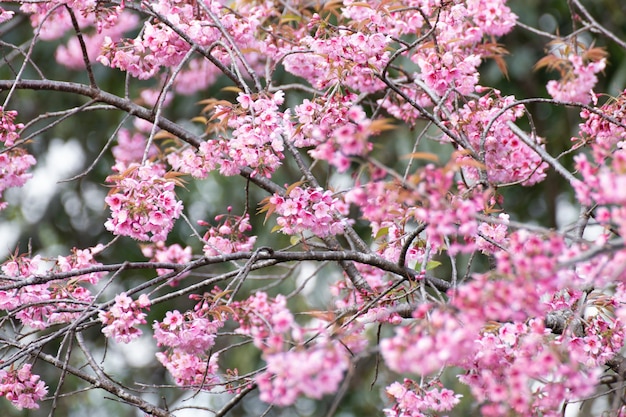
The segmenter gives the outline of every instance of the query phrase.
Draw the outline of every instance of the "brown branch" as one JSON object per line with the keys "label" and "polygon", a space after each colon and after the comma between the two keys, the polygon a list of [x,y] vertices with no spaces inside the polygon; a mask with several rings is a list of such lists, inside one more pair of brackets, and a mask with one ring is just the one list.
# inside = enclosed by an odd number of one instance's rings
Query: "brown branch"
{"label": "brown branch", "polygon": [[376,254],[366,254],[356,251],[294,251],[286,252],[274,251],[269,248],[261,248],[254,252],[239,252],[208,257],[204,257],[186,264],[155,262],[127,262],[120,264],[100,265],[71,271],[32,276],[18,281],[14,278],[0,275],[0,279],[14,281],[11,283],[0,286],[0,290],[7,290],[19,288],[29,285],[37,285],[56,280],[60,280],[93,273],[138,269],[169,269],[179,272],[183,270],[192,270],[203,266],[241,260],[247,260],[255,256],[258,261],[273,261],[277,263],[304,261],[336,262],[349,261],[366,264],[397,275],[403,278],[416,279],[423,277],[430,284],[440,291],[447,291],[451,286],[449,282],[433,276],[421,274],[413,269],[399,265],[387,260]]}

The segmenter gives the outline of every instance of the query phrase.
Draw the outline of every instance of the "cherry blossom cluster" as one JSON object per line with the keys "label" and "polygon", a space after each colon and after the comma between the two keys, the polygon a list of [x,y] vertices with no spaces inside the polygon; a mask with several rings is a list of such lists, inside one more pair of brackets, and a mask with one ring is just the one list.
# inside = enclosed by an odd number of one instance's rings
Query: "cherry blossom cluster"
{"label": "cherry blossom cluster", "polygon": [[160,322],[155,321],[153,325],[154,333],[158,346],[165,346],[167,350],[156,354],[157,359],[166,367],[178,385],[185,386],[209,388],[211,384],[218,382],[218,354],[210,354],[210,350],[214,345],[218,330],[224,325],[223,316],[212,309],[207,300],[203,299],[195,307],[193,311],[188,311],[183,315],[177,310],[166,312],[165,318]]}
{"label": "cherry blossom cluster", "polygon": [[450,411],[460,402],[461,394],[457,394],[450,390],[445,388],[437,388],[436,386],[423,388],[416,382],[410,379],[405,378],[402,384],[398,382],[394,382],[386,388],[386,394],[394,403],[392,408],[383,409],[386,417],[424,417],[433,412],[441,412]]}
{"label": "cherry blossom cluster", "polygon": [[[189,245],[184,248],[177,243],[167,246],[161,241],[151,245],[142,246],[142,251],[143,255],[150,258],[150,262],[186,264],[192,259],[192,249]],[[190,274],[186,272],[176,276],[176,277],[169,281],[169,286],[177,286],[183,278],[184,278]],[[163,268],[157,268],[156,271],[160,276],[171,272],[171,270]]]}
{"label": "cherry blossom cluster", "polygon": [[[466,371],[458,379],[470,387],[473,397],[482,405],[481,410],[484,415],[492,416],[505,415],[512,411],[519,414],[541,413],[545,415],[557,415],[564,400],[582,399],[594,391],[599,369],[595,365],[612,357],[623,343],[623,326],[600,315],[592,319],[594,330],[584,337],[576,336],[568,330],[559,335],[552,334],[541,319],[500,323],[486,319],[477,320],[469,305],[465,305],[455,314],[438,309],[428,311],[428,307],[420,307],[413,316],[419,321],[396,328],[396,336],[382,341],[381,352],[388,367],[398,372],[427,376],[447,366],[458,366]],[[427,392],[411,390],[396,383],[387,389],[397,402],[388,414],[405,412],[409,415],[421,416],[429,406]],[[451,401],[456,397],[453,392],[446,392],[446,398]],[[569,302],[577,303],[576,297]]]}
{"label": "cherry blossom cluster", "polygon": [[[31,173],[27,172],[36,162],[35,158],[22,148],[5,149],[0,151],[0,199],[5,190],[12,187],[20,187],[24,185],[28,179],[32,177]],[[8,203],[0,200],[0,210],[6,208]]]}
{"label": "cherry blossom cluster", "polygon": [[[252,250],[256,241],[256,236],[250,236],[245,233],[252,229],[250,219],[247,213],[243,216],[237,216],[229,214],[225,215],[216,215],[215,220],[221,224],[215,226],[211,226],[206,233],[203,238],[205,242],[203,249],[205,256],[213,256],[223,254],[227,254],[241,251],[243,252]],[[205,222],[198,222],[204,225],[209,225]],[[229,213],[231,209],[229,206]]]}
{"label": "cherry blossom cluster", "polygon": [[395,336],[381,341],[380,345],[381,353],[388,367],[396,372],[427,375],[440,370],[447,366],[463,366],[475,350],[474,341],[477,337],[480,329],[480,323],[475,321],[464,323],[452,313],[444,310],[436,309],[428,311],[430,306],[425,305],[412,314],[417,320],[410,324],[396,327],[396,332]]}
{"label": "cherry blossom cluster", "polygon": [[161,352],[157,352],[156,356],[159,361],[170,373],[174,379],[177,385],[188,388],[193,388],[202,387],[208,390],[211,386],[220,380],[217,376],[218,370],[218,353],[212,354],[208,361],[196,355],[190,354],[177,350],[169,354]]}
{"label": "cherry blossom cluster", "polygon": [[167,176],[163,165],[148,163],[143,165],[132,164],[125,172],[107,177],[107,182],[113,183],[113,188],[105,200],[111,211],[111,216],[105,224],[106,229],[117,235],[129,236],[140,241],[164,241],[172,228],[175,220],[181,215],[183,207],[182,202],[177,200],[174,190],[177,183],[175,176]]}
{"label": "cherry blossom cluster", "polygon": [[138,326],[146,323],[144,310],[149,309],[151,302],[146,294],[140,295],[138,299],[133,301],[126,293],[122,292],[115,297],[113,305],[107,310],[103,310],[99,312],[99,318],[103,325],[102,333],[107,337],[111,338],[120,343],[128,343],[141,336],[143,332]]}
{"label": "cherry blossom cluster", "polygon": [[306,99],[299,105],[295,106],[294,111],[298,122],[293,136],[294,144],[299,147],[315,146],[308,152],[312,157],[326,161],[337,168],[338,172],[345,172],[350,166],[351,158],[367,155],[372,148],[372,144],[368,140],[375,130],[375,124],[366,115],[362,107],[354,103],[357,99],[356,95],[347,93],[342,95],[336,94],[329,98],[321,97],[313,101]]}
{"label": "cherry blossom cluster", "polygon": [[545,236],[537,235],[522,229],[510,234],[506,250],[500,250],[495,253],[496,269],[493,273],[475,274],[472,281],[458,287],[451,304],[463,311],[474,320],[483,321],[522,321],[532,317],[541,317],[550,309],[549,305],[541,300],[548,294],[552,294],[567,285],[579,285],[583,282],[575,278],[570,270],[558,268],[558,258],[566,253],[566,245],[561,235]]}
{"label": "cherry blossom cluster", "polygon": [[[148,21],[144,23],[143,30],[138,38],[117,40],[109,35],[103,37],[101,44],[102,54],[97,57],[98,61],[103,65],[120,69],[139,79],[149,79],[159,72],[162,66],[169,67],[178,65],[190,47],[178,34],[165,23],[160,23],[153,24]],[[192,14],[192,5],[185,5],[174,8],[174,13],[168,13],[168,17],[178,19],[182,16]],[[208,32],[214,32],[215,29],[208,28]]]}
{"label": "cherry blossom cluster", "polygon": [[[484,156],[484,163],[488,181],[493,185],[519,182],[523,185],[530,186],[545,179],[548,166],[539,155],[520,139],[511,129],[508,125],[523,115],[523,107],[511,107],[515,100],[513,96],[501,97],[497,90],[480,97],[477,101],[471,101],[463,106],[464,107],[450,117],[450,124],[453,130],[461,134],[468,139],[475,152]],[[467,178],[475,181],[479,179],[479,170],[469,166],[463,170]],[[461,161],[469,159],[467,155],[459,154]],[[535,138],[539,146],[540,140]],[[455,126],[462,126],[461,130]]]}
{"label": "cherry blossom cluster", "polygon": [[482,404],[481,413],[487,416],[500,416],[512,412],[522,415],[560,415],[563,401],[583,399],[594,391],[599,369],[593,368],[587,369],[568,358],[567,345],[550,333],[541,319],[533,319],[526,323],[519,322],[502,324],[499,328],[484,332],[476,342],[476,350],[467,367],[467,373],[460,376],[460,380],[468,385],[477,401]]}
{"label": "cherry blossom cluster", "polygon": [[265,352],[279,352],[283,351],[286,338],[291,330],[295,322],[291,311],[287,308],[286,299],[283,295],[279,295],[271,300],[265,292],[258,292],[243,301],[232,303],[231,307],[237,312],[235,318],[238,322],[239,326],[236,332],[251,337],[255,346]]}
{"label": "cherry blossom cluster", "polygon": [[[14,310],[15,317],[25,325],[35,329],[43,329],[55,323],[68,323],[81,316],[85,307],[93,301],[91,291],[81,284],[96,284],[103,273],[98,271],[76,276],[66,280],[54,280],[45,284],[31,285],[13,289],[0,291],[0,308],[10,311]],[[18,278],[30,278],[39,275],[68,272],[101,265],[92,257],[101,250],[100,246],[89,249],[73,249],[70,256],[58,256],[56,260],[47,260],[38,255],[31,258],[24,256],[16,256],[5,262],[2,266],[2,272],[9,277]],[[2,281],[7,284],[12,281]]]}
{"label": "cherry blossom cluster", "polygon": [[[20,187],[25,184],[33,175],[27,172],[36,162],[35,158],[23,149],[14,147],[15,143],[20,137],[19,130],[25,127],[20,123],[15,124],[15,119],[17,112],[13,110],[5,110],[0,105],[0,142],[4,143],[5,148],[0,150],[0,200],[6,189],[13,187]],[[0,201],[0,211],[8,206],[6,202]]]}
{"label": "cherry blossom cluster", "polygon": [[[132,133],[129,129],[121,128],[118,133],[117,138],[118,144],[112,148],[112,153],[115,159],[115,163],[113,170],[121,173],[125,171],[134,163],[140,163],[142,160],[146,149],[147,143],[145,136],[140,132]],[[148,157],[151,158],[155,157],[158,151],[157,147],[153,143],[148,152]]]}
{"label": "cherry blossom cluster", "polygon": [[[87,268],[102,265],[93,257],[103,251],[103,245],[97,245],[93,248],[81,249],[75,248],[71,250],[71,254],[67,256],[58,256],[53,271],[68,272]],[[73,282],[87,282],[91,284],[97,284],[102,277],[106,275],[106,272],[91,272],[89,273],[72,278]]]}
{"label": "cherry blossom cluster", "polygon": [[[572,184],[576,192],[577,197],[583,204],[592,205],[598,205],[595,218],[600,224],[608,228],[613,227],[623,237],[626,232],[626,211],[623,206],[626,201],[621,193],[615,191],[626,185],[626,129],[613,121],[602,118],[587,111],[582,111],[581,115],[586,121],[580,124],[580,137],[571,139],[581,146],[589,144],[591,148],[591,161],[585,153],[579,153],[574,157],[576,168],[582,177],[582,181],[576,181]],[[623,92],[618,98],[609,101],[602,107],[608,115],[620,120],[623,113],[622,107],[625,96]]]}
{"label": "cherry blossom cluster", "polygon": [[[18,289],[4,290],[0,291],[0,306],[5,310],[12,310],[29,303],[44,301],[50,299],[48,285],[42,284],[41,285],[29,286],[22,289]],[[24,256],[15,257],[5,262],[2,266],[2,272],[9,277],[24,278],[35,276],[39,272],[43,262],[39,254],[31,258]],[[44,315],[41,309],[36,307],[33,309],[23,308],[18,311],[17,316],[23,323],[31,327],[40,329],[45,328],[45,322]]]}
{"label": "cherry blossom cluster", "polygon": [[39,409],[38,401],[42,400],[47,393],[48,389],[43,381],[40,380],[40,376],[31,372],[32,364],[24,364],[18,369],[12,369],[8,371],[0,369],[0,395],[3,396],[19,409],[27,408],[28,409]]}
{"label": "cherry blossom cluster", "polygon": [[607,61],[603,58],[597,61],[586,61],[581,55],[571,54],[566,57],[566,63],[567,71],[563,71],[561,80],[552,80],[547,83],[546,87],[549,94],[556,100],[588,104],[595,99],[595,94],[593,90],[598,80],[596,74],[604,70]]}
{"label": "cherry blossom cluster", "polygon": [[287,114],[280,111],[279,106],[284,102],[284,94],[281,90],[270,96],[261,96],[255,97],[249,94],[240,93],[237,99],[238,106],[226,106],[220,105],[216,107],[214,116],[225,126],[233,130],[229,138],[210,139],[202,143],[197,152],[188,148],[181,151],[168,154],[168,161],[175,170],[192,175],[197,178],[205,178],[208,174],[219,166],[221,174],[228,175],[237,175],[240,171],[240,167],[249,167],[254,169],[254,174],[270,177],[273,172],[279,167],[284,156],[283,136],[290,125]]}
{"label": "cherry blossom cluster", "polygon": [[[415,80],[413,84],[405,85],[402,92],[425,108],[442,99],[448,106],[457,94],[465,95],[473,93],[479,80],[478,67],[482,62],[484,56],[497,56],[501,51],[488,39],[509,33],[518,18],[506,5],[504,0],[474,0],[469,1],[444,3],[437,1],[415,1],[413,7],[401,7],[399,11],[393,10],[393,6],[383,3],[370,11],[359,2],[348,8],[350,15],[356,18],[367,18],[384,31],[403,33],[416,30],[422,35],[431,32],[436,43],[407,51],[409,57],[420,69],[410,74],[410,79]],[[409,122],[420,116],[402,100],[392,97],[379,101],[391,114]],[[393,19],[382,16],[386,11]],[[354,10],[358,6],[359,13],[357,17]]]}
{"label": "cherry blossom cluster", "polygon": [[[571,139],[575,143],[575,147],[579,147],[587,145],[591,148],[592,161],[598,164],[603,164],[607,158],[611,157],[617,144],[626,140],[626,128],[615,121],[620,122],[625,117],[624,106],[626,103],[626,92],[621,92],[618,96],[609,98],[599,109],[602,114],[598,114],[587,109],[582,109],[579,116],[584,120],[579,125],[579,132],[578,136]],[[586,159],[585,153],[580,153],[577,157]]]}
{"label": "cherry blossom cluster", "polygon": [[[230,307],[236,312],[235,317],[240,324],[236,332],[251,337],[255,346],[262,350],[267,365],[264,371],[256,375],[254,379],[259,388],[261,400],[275,405],[286,406],[293,404],[299,396],[304,395],[310,398],[318,399],[325,395],[336,391],[350,363],[350,354],[359,354],[368,344],[359,333],[362,328],[356,325],[343,330],[341,338],[332,339],[329,334],[326,321],[321,321],[307,329],[296,323],[292,314],[287,307],[285,296],[279,295],[271,300],[265,292],[258,292],[242,302],[231,303]],[[290,348],[286,341],[292,341],[296,346]]]}
{"label": "cherry blossom cluster", "polygon": [[[315,87],[321,89],[337,83],[341,83],[356,91],[371,93],[382,89],[386,85],[377,79],[373,70],[385,67],[389,61],[390,53],[386,48],[392,39],[380,32],[366,33],[339,29],[334,33],[330,31],[328,38],[322,39],[318,37],[308,36],[300,39],[299,46],[305,49],[300,53],[291,49],[284,59],[283,64],[286,71],[308,80]],[[314,18],[310,26],[319,21]]]}
{"label": "cherry blossom cluster", "polygon": [[[446,249],[453,254],[459,251],[468,252],[474,250],[474,244],[478,228],[476,214],[482,212],[486,206],[486,194],[482,192],[480,186],[468,190],[463,183],[457,183],[455,187],[455,167],[446,167],[440,168],[430,164],[414,174],[416,184],[413,192],[407,197],[402,197],[407,207],[415,206],[410,211],[415,220],[426,225],[425,231],[428,242],[434,250]],[[446,244],[446,239],[457,236],[457,240]],[[456,187],[459,191],[453,191]]]}
{"label": "cherry blossom cluster", "polygon": [[205,309],[197,309],[184,315],[177,310],[166,312],[165,318],[160,322],[155,321],[153,327],[155,331],[154,336],[159,346],[164,346],[185,352],[191,354],[197,354],[207,352],[214,344],[215,336],[218,330],[223,326],[223,322],[218,320],[211,320],[207,315]]}
{"label": "cherry blossom cluster", "polygon": [[347,214],[347,205],[338,198],[333,196],[331,191],[318,188],[303,188],[296,186],[291,188],[285,197],[276,194],[270,198],[267,204],[272,207],[268,210],[274,211],[278,214],[277,223],[282,233],[290,235],[301,234],[308,231],[319,237],[342,234],[344,230],[345,222],[338,216]]}
{"label": "cherry blossom cluster", "polygon": [[14,12],[12,11],[8,11],[0,7],[0,24],[9,20],[14,16]]}
{"label": "cherry blossom cluster", "polygon": [[15,119],[17,115],[17,111],[11,110],[4,110],[0,105],[0,142],[4,143],[5,147],[12,147],[15,143],[15,141],[19,139],[20,135],[18,131],[24,127],[22,123],[15,124]]}
{"label": "cherry blossom cluster", "polygon": [[293,404],[299,396],[304,395],[310,398],[319,399],[324,395],[336,392],[350,363],[348,351],[339,342],[327,342],[329,343],[317,342],[311,347],[296,348],[288,351],[272,353],[264,356],[267,363],[266,369],[254,378],[259,388],[261,400],[279,406],[287,406]]}
{"label": "cherry blossom cluster", "polygon": [[[178,66],[192,45],[201,48],[211,48],[211,55],[225,65],[231,65],[233,61],[233,52],[223,44],[215,49],[216,42],[232,39],[241,50],[254,50],[266,55],[276,55],[277,49],[260,36],[260,27],[267,18],[276,14],[272,3],[247,4],[239,2],[237,14],[216,1],[208,1],[199,6],[176,1],[163,0],[151,3],[150,8],[159,15],[160,20],[144,22],[138,36],[133,39],[118,39],[108,34],[104,38],[102,44],[102,53],[97,59],[102,65],[120,69],[140,79],[148,79],[158,74],[161,69]],[[193,59],[184,71],[181,80],[175,82],[175,90],[186,94],[191,94],[205,87],[210,80],[214,79],[216,72],[215,67],[211,68]],[[253,66],[260,60],[260,54],[248,52],[247,57]],[[190,82],[194,76],[199,76],[201,82],[194,85]],[[219,20],[222,31],[208,22]],[[185,33],[184,39],[179,33]]]}

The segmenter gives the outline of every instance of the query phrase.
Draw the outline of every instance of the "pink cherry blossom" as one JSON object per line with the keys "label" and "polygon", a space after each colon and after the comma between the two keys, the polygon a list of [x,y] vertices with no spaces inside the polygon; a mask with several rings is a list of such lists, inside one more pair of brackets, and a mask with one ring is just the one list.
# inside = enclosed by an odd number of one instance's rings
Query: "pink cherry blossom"
{"label": "pink cherry blossom", "polygon": [[347,207],[341,200],[333,196],[329,190],[296,187],[291,189],[286,197],[275,195],[270,198],[268,203],[278,215],[277,223],[282,233],[293,235],[308,231],[321,237],[343,233],[344,222],[339,216],[347,213]]}
{"label": "pink cherry blossom", "polygon": [[143,293],[135,302],[124,293],[120,293],[115,297],[114,304],[107,310],[100,311],[99,318],[104,326],[102,331],[105,336],[110,337],[120,343],[128,343],[141,336],[143,332],[137,326],[146,323],[146,314],[143,310],[149,308],[150,302],[147,296]]}
{"label": "pink cherry blossom", "polygon": [[267,367],[265,371],[256,376],[255,380],[259,388],[261,400],[270,403],[280,406],[292,405],[300,395],[318,399],[324,395],[335,392],[343,379],[343,375],[349,364],[348,354],[345,348],[337,343],[325,345],[317,344],[311,348],[272,353],[265,356]]}
{"label": "pink cherry blossom", "polygon": [[578,55],[571,54],[566,57],[571,66],[571,69],[564,78],[558,81],[554,80],[549,81],[546,86],[548,92],[554,99],[563,101],[578,102],[584,104],[591,102],[594,96],[593,90],[598,80],[596,74],[602,71],[606,65],[605,58],[598,61],[585,63],[582,57]]}
{"label": "pink cherry blossom", "polygon": [[[250,223],[250,219],[248,214],[241,216],[228,215],[219,215],[215,217],[215,221],[221,222],[216,226],[210,227],[203,238],[205,242],[203,250],[206,256],[215,256],[215,255],[232,253],[240,251],[251,251],[256,240],[256,236],[250,236],[245,233],[252,229]],[[206,223],[202,222],[203,226]]]}
{"label": "pink cherry blossom", "polygon": [[10,401],[19,409],[27,408],[28,409],[39,409],[38,402],[47,394],[48,390],[44,382],[40,380],[40,376],[31,373],[32,364],[24,364],[18,370],[12,369],[8,371],[0,370],[0,394]]}
{"label": "pink cherry blossom", "polygon": [[132,164],[126,171],[118,175],[109,176],[106,180],[113,183],[114,187],[105,200],[111,209],[111,216],[104,225],[107,229],[115,234],[129,236],[135,239],[143,241],[149,240],[155,242],[165,240],[173,226],[174,220],[179,217],[183,209],[182,202],[176,200],[174,190],[176,183],[175,179],[162,178],[165,173],[163,165],[157,164],[148,164],[144,165]]}

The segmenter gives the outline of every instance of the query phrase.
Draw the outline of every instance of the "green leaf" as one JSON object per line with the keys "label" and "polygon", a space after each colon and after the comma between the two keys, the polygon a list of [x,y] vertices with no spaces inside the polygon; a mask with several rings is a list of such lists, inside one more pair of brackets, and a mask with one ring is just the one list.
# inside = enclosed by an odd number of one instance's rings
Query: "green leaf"
{"label": "green leaf", "polygon": [[379,230],[376,234],[375,239],[378,239],[388,235],[389,231],[389,227],[383,227],[379,229]]}
{"label": "green leaf", "polygon": [[433,260],[427,262],[425,270],[427,271],[432,270],[436,268],[441,265],[441,262]]}

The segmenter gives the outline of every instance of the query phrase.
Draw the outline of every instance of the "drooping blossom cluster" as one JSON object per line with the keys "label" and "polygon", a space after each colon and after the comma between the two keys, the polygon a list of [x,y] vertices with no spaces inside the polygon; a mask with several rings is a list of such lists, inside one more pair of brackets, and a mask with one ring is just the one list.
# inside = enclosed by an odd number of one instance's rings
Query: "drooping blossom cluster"
{"label": "drooping blossom cluster", "polygon": [[[236,313],[235,317],[240,325],[236,332],[251,337],[254,343],[263,353],[263,357],[267,364],[265,370],[257,375],[254,379],[258,386],[261,400],[275,405],[286,406],[293,404],[301,394],[317,400],[326,394],[336,392],[350,363],[350,354],[357,354],[365,348],[364,338],[356,332],[352,335],[355,325],[344,331],[343,337],[330,338],[326,321],[321,321],[310,328],[301,327],[294,319],[292,314],[287,307],[285,296],[279,295],[271,300],[265,292],[258,292],[242,302],[236,302],[230,305]],[[288,341],[296,345],[291,347]]]}
{"label": "drooping blossom cluster", "polygon": [[347,214],[347,205],[338,198],[333,196],[331,191],[318,188],[302,188],[298,186],[291,187],[284,197],[276,194],[270,198],[266,204],[267,211],[276,212],[279,216],[276,221],[281,232],[290,235],[295,235],[310,232],[319,237],[342,234],[346,223],[339,216]]}
{"label": "drooping blossom cluster", "polygon": [[237,313],[235,318],[240,324],[236,332],[251,337],[255,346],[265,352],[279,352],[283,351],[286,340],[290,333],[295,322],[291,311],[287,308],[286,299],[283,295],[279,295],[271,300],[265,292],[258,292],[243,301],[233,303],[232,307]]}
{"label": "drooping blossom cluster", "polygon": [[129,297],[126,293],[122,292],[115,297],[114,303],[110,308],[99,312],[99,318],[103,325],[102,333],[107,337],[111,338],[120,343],[128,343],[141,336],[143,332],[138,326],[146,323],[144,310],[149,309],[150,301],[147,295],[142,293],[136,301]]}
{"label": "drooping blossom cluster", "polygon": [[405,378],[402,384],[399,382],[394,382],[386,388],[386,393],[394,403],[393,407],[383,410],[386,417],[424,417],[433,412],[443,412],[452,410],[460,401],[462,394],[457,394],[453,391],[445,388],[437,388],[436,386],[423,388],[416,382],[410,379]]}
{"label": "drooping blossom cluster", "polygon": [[288,351],[272,353],[265,356],[267,367],[263,372],[256,376],[255,381],[259,387],[261,400],[279,406],[287,406],[293,404],[299,396],[304,395],[310,398],[318,399],[327,394],[334,393],[344,377],[344,373],[350,364],[349,356],[346,348],[339,343],[329,341],[328,343],[316,342],[312,347],[296,348]]}
{"label": "drooping blossom cluster", "polygon": [[40,376],[31,372],[32,364],[24,364],[18,369],[12,368],[8,371],[0,368],[0,396],[3,396],[19,409],[27,408],[28,409],[39,409],[39,403],[49,391],[44,382],[40,380]]}
{"label": "drooping blossom cluster", "polygon": [[[134,163],[139,164],[142,160],[146,149],[147,143],[145,136],[140,132],[132,133],[129,129],[121,128],[118,133],[117,138],[118,144],[112,148],[112,153],[115,159],[115,163],[113,170],[121,173],[125,171]],[[155,157],[158,151],[156,146],[152,144],[148,152],[148,157],[151,158]]]}
{"label": "drooping blossom cluster", "polygon": [[170,373],[174,379],[177,385],[187,388],[205,387],[206,389],[210,389],[211,385],[219,381],[216,375],[218,374],[218,353],[212,354],[208,360],[202,360],[198,355],[189,354],[179,350],[176,350],[167,355],[161,352],[157,352],[156,356],[159,361]]}
{"label": "drooping blossom cluster", "polygon": [[[512,131],[509,125],[522,116],[524,112],[522,106],[510,107],[516,99],[512,96],[501,97],[499,91],[494,91],[481,97],[476,101],[471,101],[463,106],[459,111],[451,116],[450,123],[452,129],[467,138],[475,152],[482,157],[488,181],[493,185],[519,182],[523,185],[528,186],[541,182],[546,177],[547,163]],[[479,179],[479,170],[471,165],[463,170],[468,179],[475,181]],[[459,154],[461,161],[469,159],[467,155]],[[539,139],[535,138],[539,145]]]}
{"label": "drooping blossom cluster", "polygon": [[[385,67],[389,61],[390,53],[387,49],[387,45],[391,42],[391,38],[379,32],[367,33],[340,29],[325,39],[307,36],[299,40],[299,46],[305,49],[300,53],[290,50],[288,55],[284,57],[283,64],[286,71],[306,79],[315,87],[322,89],[337,83],[341,83],[357,91],[371,93],[381,90],[385,85],[375,77],[376,70]],[[313,17],[313,22],[320,22]]]}
{"label": "drooping blossom cluster", "polygon": [[607,61],[603,58],[597,61],[586,61],[582,56],[574,54],[570,54],[563,60],[567,69],[562,71],[562,76],[560,80],[550,80],[546,86],[548,92],[554,99],[562,101],[575,102],[583,104],[589,104],[595,97],[593,90],[598,80],[596,74],[604,70]]}
{"label": "drooping blossom cluster", "polygon": [[218,364],[217,366],[218,354],[210,354],[210,350],[214,345],[217,332],[224,324],[226,309],[220,313],[218,309],[212,309],[207,300],[203,299],[192,310],[182,314],[178,310],[168,311],[161,322],[155,321],[153,325],[154,335],[158,346],[164,346],[167,350],[156,354],[157,359],[166,367],[178,385],[210,389],[210,385],[220,380],[217,376]]}
{"label": "drooping blossom cluster", "polygon": [[368,139],[372,134],[377,133],[376,122],[369,119],[360,105],[354,104],[358,97],[352,93],[343,95],[335,95],[329,98],[321,97],[313,101],[306,99],[299,105],[295,106],[294,111],[298,122],[292,138],[296,146],[301,147],[313,146],[309,153],[313,158],[326,161],[335,167],[340,172],[344,172],[350,167],[351,158],[365,156],[372,150],[372,145]]}
{"label": "drooping blossom cluster", "polygon": [[[81,275],[73,275],[67,279],[49,281],[45,284],[29,285],[0,291],[0,308],[15,311],[15,317],[25,325],[35,329],[44,329],[54,324],[71,322],[82,315],[85,307],[93,301],[93,296],[88,288],[83,284],[96,284],[104,272],[92,272]],[[59,256],[54,260],[47,260],[38,255],[31,258],[26,256],[15,256],[3,263],[2,271],[8,278],[27,279],[48,274],[67,273],[100,265],[93,256],[102,250],[100,246],[88,249],[73,249],[71,254],[67,256]],[[12,284],[10,280],[2,280],[1,284]]]}
{"label": "drooping blossom cluster", "polygon": [[507,233],[508,229],[507,224],[509,220],[509,214],[501,213],[497,216],[498,223],[491,223],[484,222],[479,225],[478,230],[479,236],[476,242],[477,248],[484,253],[492,253],[496,252],[507,245]]}
{"label": "drooping blossom cluster", "polygon": [[240,93],[237,99],[238,105],[227,106],[221,105],[215,106],[213,117],[219,120],[220,127],[232,129],[230,136],[207,140],[202,143],[197,151],[187,148],[180,152],[176,152],[168,154],[168,161],[175,170],[192,175],[197,178],[205,178],[208,174],[219,166],[220,172],[224,175],[237,175],[240,171],[240,167],[248,167],[253,168],[254,174],[269,177],[281,164],[284,148],[283,137],[289,124],[288,115],[280,111],[279,106],[284,102],[284,94],[281,90],[269,96],[253,96],[249,94]]}
{"label": "drooping blossom cluster", "polygon": [[461,318],[450,312],[438,309],[428,312],[429,306],[425,305],[412,314],[417,319],[414,323],[397,327],[395,336],[381,341],[380,345],[382,357],[389,368],[398,373],[409,373],[423,375],[427,375],[440,370],[447,366],[462,366],[474,354],[476,347],[473,341],[477,338],[480,327],[480,322],[461,322]]}
{"label": "drooping blossom cluster", "polygon": [[25,126],[20,123],[15,124],[15,119],[17,112],[13,110],[6,110],[0,105],[0,140],[4,145],[4,149],[0,149],[0,210],[7,208],[7,203],[1,200],[4,191],[9,188],[14,187],[20,187],[25,184],[27,180],[33,176],[27,172],[36,162],[35,158],[22,148],[14,147],[20,136],[19,131]]}
{"label": "drooping blossom cluster", "polygon": [[168,176],[163,165],[147,163],[143,165],[133,164],[124,172],[107,177],[107,182],[113,183],[113,188],[105,200],[111,211],[111,216],[105,223],[106,229],[117,235],[129,236],[137,240],[158,242],[166,239],[174,224],[175,219],[179,218],[183,208],[182,202],[177,200],[174,190],[177,183],[175,174]]}
{"label": "drooping blossom cluster", "polygon": [[[409,211],[416,220],[426,225],[425,232],[429,243],[434,250],[440,250],[447,246],[447,250],[453,253],[460,251],[468,252],[473,250],[478,227],[476,214],[482,212],[486,205],[486,196],[478,186],[468,190],[462,183],[456,183],[457,193],[450,192],[455,189],[455,167],[447,167],[439,168],[432,164],[428,165],[414,174],[415,187],[412,193],[405,197],[403,202],[408,207],[415,206]],[[446,239],[457,236],[457,240],[447,245]],[[462,199],[459,194],[463,195]]]}
{"label": "drooping blossom cluster", "polygon": [[543,237],[521,229],[509,235],[507,250],[500,250],[495,254],[496,266],[494,273],[476,274],[473,280],[457,288],[451,304],[463,311],[475,321],[522,321],[532,317],[541,317],[550,309],[548,304],[541,299],[547,294],[551,294],[566,286],[579,283],[574,278],[572,272],[566,269],[561,270],[558,265],[559,258],[566,250],[565,242],[560,235]]}
{"label": "drooping blossom cluster", "polygon": [[[151,245],[142,246],[142,252],[144,256],[149,257],[151,262],[185,264],[191,260],[192,256],[192,249],[189,245],[184,248],[177,243],[167,246],[161,241]],[[177,275],[169,281],[169,286],[177,286],[183,278],[184,278],[190,274],[186,272]],[[162,268],[157,268],[156,270],[157,274],[162,275],[172,272],[170,269]]]}
{"label": "drooping blossom cluster", "polygon": [[[214,220],[221,223],[216,226],[211,226],[205,234],[203,238],[205,242],[203,249],[205,256],[212,256],[237,252],[243,252],[252,250],[257,237],[248,235],[245,233],[252,229],[249,216],[247,213],[243,216],[237,216],[229,214],[223,215],[217,215]],[[205,222],[198,222],[204,225],[209,225]],[[229,213],[231,209],[229,206]]]}
{"label": "drooping blossom cluster", "polygon": [[551,335],[541,319],[533,319],[526,323],[506,323],[491,331],[484,331],[480,338],[476,340],[476,353],[469,361],[466,374],[459,376],[460,380],[468,385],[477,401],[482,404],[481,411],[483,415],[492,417],[499,416],[512,412],[522,415],[545,415],[556,416],[560,415],[563,401],[583,399],[594,391],[599,370],[586,368],[568,358],[567,345]]}

